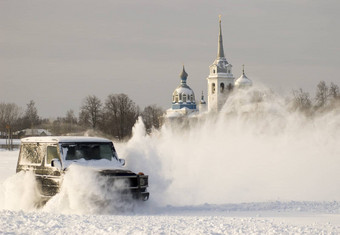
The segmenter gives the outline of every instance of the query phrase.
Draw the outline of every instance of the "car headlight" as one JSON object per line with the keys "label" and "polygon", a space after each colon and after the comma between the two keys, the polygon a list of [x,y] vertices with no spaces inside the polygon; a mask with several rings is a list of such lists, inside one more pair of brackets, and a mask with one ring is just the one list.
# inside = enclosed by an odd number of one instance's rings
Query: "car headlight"
{"label": "car headlight", "polygon": [[145,186],[146,182],[147,181],[143,178],[140,178],[140,184],[141,186]]}

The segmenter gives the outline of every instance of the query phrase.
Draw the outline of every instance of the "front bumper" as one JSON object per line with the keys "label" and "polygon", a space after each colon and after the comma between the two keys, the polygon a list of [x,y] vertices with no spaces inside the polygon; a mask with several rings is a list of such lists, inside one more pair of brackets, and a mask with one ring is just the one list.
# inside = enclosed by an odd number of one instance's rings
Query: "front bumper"
{"label": "front bumper", "polygon": [[149,198],[149,192],[137,192],[133,194],[133,198],[138,200],[147,201]]}
{"label": "front bumper", "polygon": [[131,195],[133,199],[145,201],[149,199],[149,192],[147,192],[148,182],[148,176],[146,175],[141,175],[128,172],[119,172],[106,170],[101,172],[101,176],[107,177],[108,188],[123,195]]}

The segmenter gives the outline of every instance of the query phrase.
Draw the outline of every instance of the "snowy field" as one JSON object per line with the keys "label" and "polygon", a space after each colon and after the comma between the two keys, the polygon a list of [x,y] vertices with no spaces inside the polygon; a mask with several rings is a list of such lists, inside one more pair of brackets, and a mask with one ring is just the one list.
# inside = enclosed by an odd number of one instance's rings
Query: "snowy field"
{"label": "snowy field", "polygon": [[223,213],[213,213],[206,215],[204,211],[199,212],[201,213],[193,212],[188,214],[177,209],[176,213],[153,214],[143,215],[136,214],[132,215],[68,215],[38,212],[8,211],[2,211],[0,215],[1,219],[0,223],[1,233],[34,234],[339,234],[340,229],[339,220],[339,215],[334,215],[295,213],[286,214],[274,213],[270,213],[273,215],[256,215],[252,212],[238,213],[227,212]]}
{"label": "snowy field", "polygon": [[132,138],[126,143],[115,144],[119,157],[125,159],[127,163],[126,168],[136,172],[142,171],[149,175],[149,184],[150,200],[144,203],[133,205],[124,205],[123,210],[116,210],[115,205],[109,205],[103,208],[92,202],[91,195],[101,196],[103,192],[96,194],[98,183],[88,174],[71,167],[65,176],[61,192],[54,197],[42,208],[38,210],[33,207],[32,199],[35,195],[33,175],[27,174],[15,174],[18,151],[0,150],[0,234],[250,234],[340,234],[340,110],[330,110],[310,118],[295,112],[290,112],[285,99],[264,90],[261,102],[255,102],[249,98],[259,93],[254,88],[229,97],[227,103],[221,113],[215,117],[205,115],[174,124],[168,123],[151,135],[146,135],[143,123],[139,119],[134,128]]}

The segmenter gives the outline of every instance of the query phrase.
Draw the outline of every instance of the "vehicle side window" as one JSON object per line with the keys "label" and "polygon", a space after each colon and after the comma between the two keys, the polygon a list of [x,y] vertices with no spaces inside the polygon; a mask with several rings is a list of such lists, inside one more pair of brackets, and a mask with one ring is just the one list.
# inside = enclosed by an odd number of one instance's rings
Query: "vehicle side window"
{"label": "vehicle side window", "polygon": [[57,148],[56,146],[47,146],[47,157],[46,164],[51,164],[51,161],[56,158],[59,159],[59,157],[58,153]]}
{"label": "vehicle side window", "polygon": [[43,146],[36,144],[25,144],[22,146],[21,155],[21,159],[20,164],[25,165],[29,165],[31,164],[38,165],[42,163],[42,161],[44,154],[44,150]]}

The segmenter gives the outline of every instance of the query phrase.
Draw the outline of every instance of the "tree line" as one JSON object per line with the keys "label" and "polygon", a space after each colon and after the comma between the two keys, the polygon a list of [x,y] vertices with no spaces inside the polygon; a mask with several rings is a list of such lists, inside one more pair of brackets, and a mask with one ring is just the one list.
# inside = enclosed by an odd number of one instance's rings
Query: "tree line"
{"label": "tree line", "polygon": [[146,107],[141,111],[139,107],[125,94],[111,94],[103,101],[94,95],[90,95],[84,98],[80,108],[78,118],[72,109],[68,110],[64,117],[58,117],[53,121],[39,117],[38,111],[33,100],[29,102],[24,110],[14,103],[0,103],[0,134],[5,135],[8,133],[9,129],[13,132],[19,131],[25,129],[41,128],[49,130],[53,135],[78,134],[82,135],[87,130],[98,132],[103,135],[121,140],[128,138],[132,135],[132,128],[139,116],[141,116],[145,125],[146,130],[149,134],[153,128],[158,129],[161,125],[161,120],[164,110],[156,105],[150,105]]}
{"label": "tree line", "polygon": [[292,95],[293,93],[292,102],[292,107],[291,105],[292,110],[301,112],[309,116],[312,116],[316,114],[326,112],[336,108],[340,108],[340,93],[339,86],[333,83],[328,86],[325,81],[321,81],[317,84],[315,96],[313,99],[308,92],[302,90],[301,88],[297,90],[293,90]]}
{"label": "tree line", "polygon": [[106,99],[104,103],[94,95],[86,97],[80,109],[79,120],[80,125],[95,130],[99,130],[108,135],[119,139],[123,139],[132,135],[132,128],[140,115],[142,118],[147,132],[151,132],[152,128],[159,129],[161,122],[161,118],[164,114],[164,110],[156,105],[152,105],[145,107],[143,111],[141,112],[139,107],[125,94],[111,94]]}
{"label": "tree line", "polygon": [[42,120],[41,119],[38,115],[38,112],[34,101],[30,101],[27,105],[26,110],[23,112],[21,108],[19,106],[14,103],[0,103],[0,132],[5,133],[9,130],[16,131],[21,129],[30,128],[32,127],[40,124]]}
{"label": "tree line", "polygon": [[[29,102],[24,110],[14,103],[0,103],[0,136],[4,137],[9,131],[14,132],[26,129],[41,128],[49,130],[54,135],[63,135],[67,134],[76,135],[83,135],[85,131],[90,130],[105,136],[121,140],[128,138],[132,135],[132,128],[139,116],[141,116],[145,125],[146,130],[149,134],[154,128],[157,129],[161,127],[164,110],[156,105],[149,105],[142,110],[125,94],[111,94],[103,101],[94,95],[90,95],[84,98],[79,110],[78,117],[73,109],[66,111],[65,117],[58,117],[54,120],[44,119],[40,117],[34,101]],[[315,96],[314,98],[307,92],[302,89],[293,90],[292,95],[288,98],[290,111],[296,112],[300,112],[308,116],[312,116],[321,113],[340,107],[340,93],[339,86],[333,83],[328,86],[323,80],[317,84]]]}

